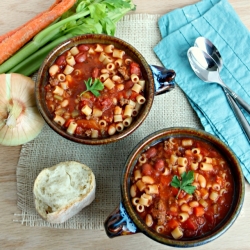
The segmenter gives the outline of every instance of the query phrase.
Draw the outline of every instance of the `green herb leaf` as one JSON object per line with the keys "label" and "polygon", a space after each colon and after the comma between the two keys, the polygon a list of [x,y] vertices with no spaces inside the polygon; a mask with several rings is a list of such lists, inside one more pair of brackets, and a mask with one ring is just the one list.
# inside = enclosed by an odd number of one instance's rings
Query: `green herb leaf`
{"label": "green herb leaf", "polygon": [[104,85],[103,84],[100,80],[95,78],[93,82],[93,80],[94,79],[90,78],[86,81],[84,81],[86,86],[86,90],[81,93],[80,96],[81,96],[88,91],[92,92],[97,98],[100,94],[99,90],[100,91],[104,89]]}
{"label": "green herb leaf", "polygon": [[179,191],[176,197],[177,200],[181,191],[182,190],[189,194],[191,194],[195,191],[196,187],[192,185],[192,184],[194,180],[194,173],[193,171],[189,171],[181,174],[181,180],[175,175],[172,180],[171,182],[171,186],[176,187],[174,188],[179,188]]}

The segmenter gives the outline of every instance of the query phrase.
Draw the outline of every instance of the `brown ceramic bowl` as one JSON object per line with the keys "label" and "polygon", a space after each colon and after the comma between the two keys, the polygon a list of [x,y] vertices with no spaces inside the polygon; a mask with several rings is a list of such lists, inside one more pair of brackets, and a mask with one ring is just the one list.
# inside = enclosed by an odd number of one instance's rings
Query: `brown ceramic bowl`
{"label": "brown ceramic bowl", "polygon": [[[149,65],[143,56],[132,46],[126,42],[118,38],[106,35],[89,34],[74,37],[64,42],[51,51],[41,66],[37,77],[35,93],[38,109],[49,126],[55,131],[63,137],[78,143],[94,145],[114,142],[127,136],[137,129],[147,116],[151,108],[155,95],[170,91],[174,86],[175,71],[155,66]],[[52,116],[47,109],[45,101],[45,92],[44,88],[48,81],[49,76],[48,71],[51,65],[53,64],[57,57],[67,50],[76,45],[83,44],[93,44],[99,43],[102,44],[112,44],[117,48],[124,50],[132,59],[140,65],[143,77],[146,83],[144,94],[146,101],[136,118],[133,120],[132,124],[121,132],[106,138],[99,139],[85,138],[79,136],[71,135],[62,130],[58,124],[54,122]]]}
{"label": "brown ceramic bowl", "polygon": [[[158,131],[148,136],[139,143],[133,150],[127,159],[122,175],[121,184],[122,200],[119,207],[110,215],[104,223],[107,235],[111,237],[130,234],[139,232],[143,233],[152,239],[163,244],[175,247],[192,247],[201,245],[209,242],[217,238],[229,229],[236,219],[240,212],[243,204],[245,188],[244,187],[244,179],[239,162],[233,152],[223,143],[216,137],[204,131],[191,128],[180,128],[169,128]],[[224,219],[211,231],[200,236],[192,238],[175,239],[162,235],[147,227],[142,219],[138,216],[137,212],[131,202],[130,189],[130,182],[132,173],[139,156],[151,146],[170,137],[182,137],[195,138],[211,144],[216,150],[220,152],[223,158],[227,160],[232,174],[234,184],[233,199],[230,209]]]}

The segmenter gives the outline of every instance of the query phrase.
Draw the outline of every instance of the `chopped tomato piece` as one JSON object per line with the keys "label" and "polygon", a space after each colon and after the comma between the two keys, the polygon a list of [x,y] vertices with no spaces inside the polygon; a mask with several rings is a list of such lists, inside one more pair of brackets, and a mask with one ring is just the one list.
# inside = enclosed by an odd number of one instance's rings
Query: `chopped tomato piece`
{"label": "chopped tomato piece", "polygon": [[139,64],[138,64],[134,62],[133,62],[130,64],[130,68],[131,74],[135,74],[139,76],[141,75],[141,72]]}
{"label": "chopped tomato piece", "polygon": [[82,127],[85,128],[89,129],[93,128],[91,129],[96,129],[98,130],[100,128],[98,123],[94,120],[90,120],[80,119],[81,120],[77,120],[77,124]]}
{"label": "chopped tomato piece", "polygon": [[[172,180],[172,176],[170,175],[161,175],[160,177],[160,181],[164,186],[166,186],[164,185],[169,186]],[[178,190],[178,189],[173,187],[171,188],[176,189],[177,193],[174,191],[172,192],[176,193],[177,196]]]}
{"label": "chopped tomato piece", "polygon": [[196,231],[198,229],[198,225],[197,224],[192,218],[188,218],[183,224],[183,226],[184,228]]}
{"label": "chopped tomato piece", "polygon": [[204,215],[205,211],[203,207],[199,206],[198,207],[194,207],[193,211],[194,211],[195,216],[199,217]]}
{"label": "chopped tomato piece", "polygon": [[168,226],[172,229],[173,229],[179,226],[179,222],[178,221],[174,219],[170,219],[168,222]]}
{"label": "chopped tomato piece", "polygon": [[74,119],[72,118],[70,119],[69,119],[65,122],[64,126],[67,127],[69,126],[72,121],[74,121]]}

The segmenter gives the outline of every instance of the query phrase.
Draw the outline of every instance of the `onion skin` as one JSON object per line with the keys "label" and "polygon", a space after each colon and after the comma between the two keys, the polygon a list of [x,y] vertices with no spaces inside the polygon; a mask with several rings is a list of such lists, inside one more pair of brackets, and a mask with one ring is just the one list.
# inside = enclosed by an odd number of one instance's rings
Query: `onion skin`
{"label": "onion skin", "polygon": [[34,81],[30,78],[20,74],[12,73],[10,74],[0,74],[0,144],[7,146],[15,146],[19,145],[24,144],[34,139],[41,131],[44,125],[44,121],[37,108],[36,103],[34,91],[35,85]]}

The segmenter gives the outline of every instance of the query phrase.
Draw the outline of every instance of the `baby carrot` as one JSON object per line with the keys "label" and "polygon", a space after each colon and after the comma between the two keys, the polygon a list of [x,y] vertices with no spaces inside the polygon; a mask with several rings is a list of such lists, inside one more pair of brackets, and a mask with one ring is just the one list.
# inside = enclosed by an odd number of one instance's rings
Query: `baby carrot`
{"label": "baby carrot", "polygon": [[58,0],[52,5],[53,7],[46,11],[41,15],[39,15],[23,26],[11,35],[3,40],[0,44],[0,64],[1,64],[10,57],[24,45],[29,41],[38,33],[53,22],[58,18],[65,12],[68,10],[75,4],[76,0]]}

